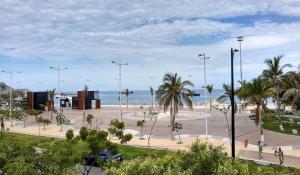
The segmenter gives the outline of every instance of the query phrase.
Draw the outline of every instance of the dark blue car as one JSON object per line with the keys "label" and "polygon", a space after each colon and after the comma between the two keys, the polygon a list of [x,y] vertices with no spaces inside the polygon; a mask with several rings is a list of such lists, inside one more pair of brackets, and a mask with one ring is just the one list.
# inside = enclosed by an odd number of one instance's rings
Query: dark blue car
{"label": "dark blue car", "polygon": [[97,162],[99,160],[103,160],[105,161],[111,158],[112,158],[118,161],[123,161],[123,159],[122,154],[113,154],[110,152],[103,152],[102,154],[98,155],[93,155],[87,156],[84,158],[86,165],[93,166],[99,166]]}

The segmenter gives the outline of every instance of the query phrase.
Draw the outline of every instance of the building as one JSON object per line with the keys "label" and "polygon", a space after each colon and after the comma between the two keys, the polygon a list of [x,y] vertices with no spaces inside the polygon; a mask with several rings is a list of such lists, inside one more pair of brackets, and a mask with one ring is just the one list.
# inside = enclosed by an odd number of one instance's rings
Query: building
{"label": "building", "polygon": [[95,104],[94,108],[96,109],[100,109],[101,105],[101,101],[99,95],[99,91],[86,91],[88,92],[82,91],[78,91],[77,94],[77,96],[73,96],[72,99],[72,108],[75,109],[84,110],[88,109],[92,109],[93,108],[93,104]]}
{"label": "building", "polygon": [[36,92],[32,92],[28,91],[27,94],[27,108],[30,109],[45,110],[46,107],[50,108],[51,104],[51,101],[49,101],[48,92],[46,91]]}

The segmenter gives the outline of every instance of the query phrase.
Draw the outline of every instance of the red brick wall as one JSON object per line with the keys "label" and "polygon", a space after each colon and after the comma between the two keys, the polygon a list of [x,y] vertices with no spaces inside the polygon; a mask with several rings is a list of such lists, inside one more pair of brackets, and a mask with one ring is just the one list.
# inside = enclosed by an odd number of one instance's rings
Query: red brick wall
{"label": "red brick wall", "polygon": [[27,105],[28,109],[32,109],[33,107],[33,92],[27,92]]}
{"label": "red brick wall", "polygon": [[85,95],[84,91],[79,91],[77,92],[78,104],[78,109],[80,110],[84,110],[85,96]]}
{"label": "red brick wall", "polygon": [[101,107],[101,101],[100,100],[96,100],[96,109],[100,109]]}

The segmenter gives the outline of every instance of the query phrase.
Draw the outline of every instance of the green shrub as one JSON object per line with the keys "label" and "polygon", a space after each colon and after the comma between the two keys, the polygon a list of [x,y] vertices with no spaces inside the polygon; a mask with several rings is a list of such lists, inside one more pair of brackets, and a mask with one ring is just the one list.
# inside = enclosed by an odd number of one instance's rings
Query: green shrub
{"label": "green shrub", "polygon": [[72,140],[74,137],[74,131],[72,129],[68,129],[70,130],[67,130],[66,135],[66,139],[68,140]]}

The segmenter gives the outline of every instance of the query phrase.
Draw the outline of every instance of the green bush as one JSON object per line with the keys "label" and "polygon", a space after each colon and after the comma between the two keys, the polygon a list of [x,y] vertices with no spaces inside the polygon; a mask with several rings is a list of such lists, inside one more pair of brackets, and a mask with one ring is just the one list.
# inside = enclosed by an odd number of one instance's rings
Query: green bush
{"label": "green bush", "polygon": [[72,140],[74,137],[74,131],[72,129],[68,129],[70,130],[67,130],[66,135],[66,139],[68,140]]}

